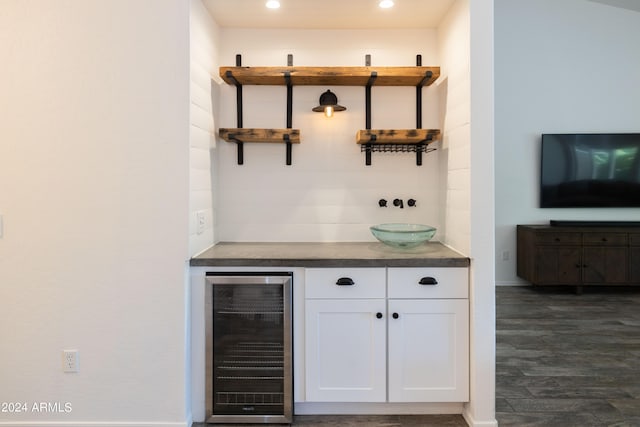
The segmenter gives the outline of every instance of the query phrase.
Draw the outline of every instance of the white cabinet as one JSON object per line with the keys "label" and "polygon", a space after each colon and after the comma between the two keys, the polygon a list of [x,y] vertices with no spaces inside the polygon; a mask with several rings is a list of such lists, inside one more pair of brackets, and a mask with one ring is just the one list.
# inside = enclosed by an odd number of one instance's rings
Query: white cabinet
{"label": "white cabinet", "polygon": [[469,351],[468,270],[464,268],[390,268],[388,272],[388,386],[390,402],[464,402],[469,400]]}
{"label": "white cabinet", "polygon": [[306,269],[305,306],[306,401],[327,402],[384,402],[386,398],[386,333],[385,316],[386,310],[385,269]]}
{"label": "white cabinet", "polygon": [[306,269],[305,305],[306,401],[313,402],[460,402],[468,401],[469,328],[468,323],[468,272],[466,268],[404,268],[336,269]]}

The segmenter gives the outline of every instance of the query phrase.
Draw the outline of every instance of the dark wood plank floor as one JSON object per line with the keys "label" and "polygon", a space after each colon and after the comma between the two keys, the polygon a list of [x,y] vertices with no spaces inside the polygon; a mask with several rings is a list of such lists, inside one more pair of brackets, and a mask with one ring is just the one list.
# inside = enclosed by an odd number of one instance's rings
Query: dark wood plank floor
{"label": "dark wood plank floor", "polygon": [[640,426],[640,288],[585,288],[583,295],[576,295],[572,288],[512,287],[497,287],[497,359],[496,412],[500,426],[537,427]]}
{"label": "dark wood plank floor", "polygon": [[[576,295],[571,288],[496,287],[497,319],[496,416],[501,427],[640,427],[640,288],[585,288],[582,295]],[[428,427],[467,426],[462,416],[295,416],[294,425],[308,427],[378,427],[415,426]],[[208,425],[195,423],[193,427],[203,427]]]}

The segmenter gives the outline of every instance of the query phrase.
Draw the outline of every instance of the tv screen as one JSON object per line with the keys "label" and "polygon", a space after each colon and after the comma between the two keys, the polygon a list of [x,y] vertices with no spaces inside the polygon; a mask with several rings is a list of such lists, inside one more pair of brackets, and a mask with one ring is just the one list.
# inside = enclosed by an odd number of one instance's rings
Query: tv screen
{"label": "tv screen", "polygon": [[600,207],[640,207],[640,133],[631,134],[542,134],[540,202],[541,208]]}

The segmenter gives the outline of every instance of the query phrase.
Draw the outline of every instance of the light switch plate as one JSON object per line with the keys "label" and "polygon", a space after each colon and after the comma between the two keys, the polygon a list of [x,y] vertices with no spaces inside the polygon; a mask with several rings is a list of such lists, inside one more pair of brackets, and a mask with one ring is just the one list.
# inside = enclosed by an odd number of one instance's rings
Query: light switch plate
{"label": "light switch plate", "polygon": [[201,234],[204,232],[205,224],[205,212],[203,211],[198,211],[196,212],[197,230],[197,234]]}

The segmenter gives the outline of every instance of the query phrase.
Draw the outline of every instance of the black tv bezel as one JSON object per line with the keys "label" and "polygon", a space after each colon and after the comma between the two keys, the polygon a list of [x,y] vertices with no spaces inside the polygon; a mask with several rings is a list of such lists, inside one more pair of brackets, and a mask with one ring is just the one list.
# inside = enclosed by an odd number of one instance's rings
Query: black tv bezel
{"label": "black tv bezel", "polygon": [[596,132],[592,133],[542,133],[540,139],[540,147],[538,191],[539,208],[546,209],[573,209],[596,208],[640,208],[640,197],[635,202],[631,199],[623,202],[606,202],[602,201],[597,203],[583,203],[563,204],[553,203],[543,200],[543,178],[544,156],[544,142],[545,136],[577,136],[581,135],[598,136],[627,135],[636,135],[638,138],[638,144],[640,148],[640,132],[613,132],[601,133]]}

